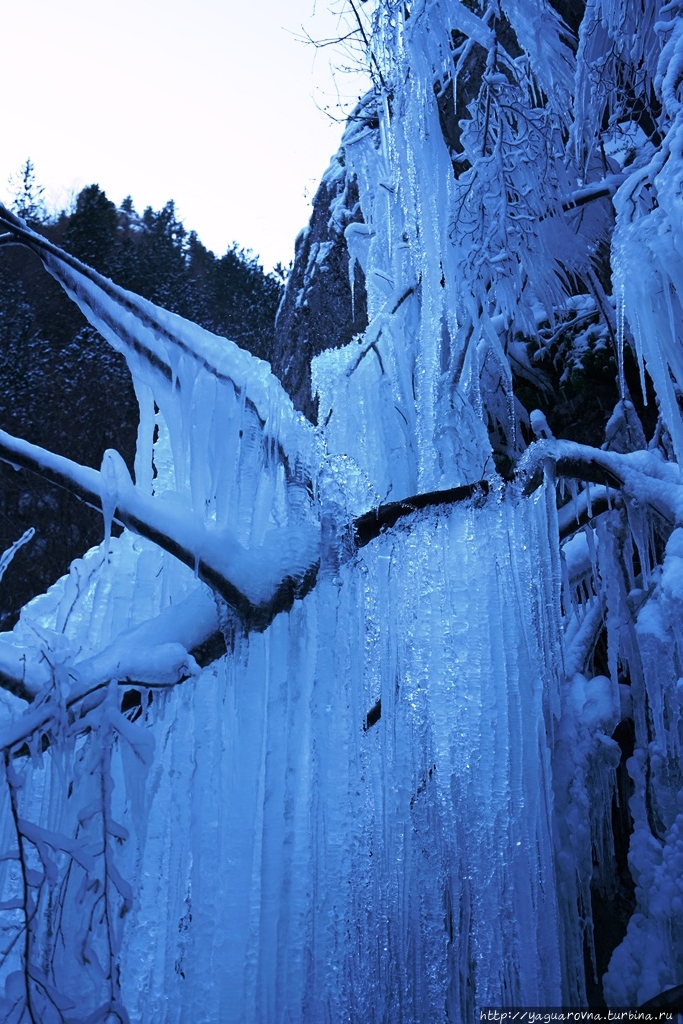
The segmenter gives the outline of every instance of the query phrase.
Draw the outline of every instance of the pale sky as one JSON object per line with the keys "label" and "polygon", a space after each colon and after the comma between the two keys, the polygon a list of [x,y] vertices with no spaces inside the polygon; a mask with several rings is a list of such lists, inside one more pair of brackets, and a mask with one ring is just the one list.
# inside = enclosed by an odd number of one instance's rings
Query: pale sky
{"label": "pale sky", "polygon": [[187,229],[195,229],[203,243],[221,255],[233,240],[258,254],[266,267],[292,260],[295,236],[307,222],[315,186],[338,145],[342,128],[318,109],[327,107],[339,117],[339,97],[349,105],[367,86],[364,78],[341,72],[333,78],[330,63],[349,66],[354,56],[336,46],[319,49],[300,41],[304,31],[319,41],[349,30],[338,23],[342,0],[73,0],[9,0],[3,7],[0,94],[4,97],[0,151],[0,199],[7,202],[12,195],[8,180],[30,158],[51,203],[64,207],[83,186],[96,182],[117,205],[129,193],[140,213],[148,204],[158,209],[172,198]]}

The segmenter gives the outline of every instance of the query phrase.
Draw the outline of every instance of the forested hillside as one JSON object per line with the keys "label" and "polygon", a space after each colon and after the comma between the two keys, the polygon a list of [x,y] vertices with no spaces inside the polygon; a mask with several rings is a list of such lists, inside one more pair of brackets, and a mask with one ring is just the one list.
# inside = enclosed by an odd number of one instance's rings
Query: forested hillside
{"label": "forested hillside", "polygon": [[[138,405],[124,359],[108,346],[30,252],[7,245],[0,252],[0,427],[99,469],[104,449],[117,447],[132,471],[138,425]],[[221,257],[216,257],[178,220],[172,200],[159,212],[148,208],[138,215],[129,198],[117,209],[96,184],[83,189],[74,202],[73,209],[48,218],[30,160],[26,162],[16,186],[15,208],[42,235],[131,290],[236,341],[262,359],[271,356],[275,316],[283,289],[283,273],[265,274],[255,257],[234,245]],[[63,490],[30,475],[19,476],[4,463],[0,467],[0,547],[4,550],[31,526],[37,533],[17,554],[13,570],[5,576],[0,602],[0,627],[11,627],[22,605],[68,569],[69,563],[102,538],[101,516]]]}

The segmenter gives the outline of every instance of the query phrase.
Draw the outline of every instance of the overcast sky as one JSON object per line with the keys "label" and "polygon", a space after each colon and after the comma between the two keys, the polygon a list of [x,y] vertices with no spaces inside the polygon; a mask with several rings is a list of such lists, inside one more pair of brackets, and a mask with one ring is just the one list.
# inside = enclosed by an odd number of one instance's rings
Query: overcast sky
{"label": "overcast sky", "polygon": [[172,197],[187,228],[196,230],[204,243],[221,255],[233,240],[259,254],[266,267],[291,261],[295,236],[307,221],[316,184],[338,144],[342,129],[318,108],[338,114],[338,98],[350,102],[365,89],[364,79],[343,73],[333,79],[329,64],[348,65],[353,58],[336,47],[317,49],[300,41],[304,31],[317,40],[341,34],[337,12],[344,4],[337,0],[193,0],[8,0],[2,15],[3,50],[0,62],[0,94],[4,97],[0,169],[0,198],[6,202],[12,193],[7,181],[30,158],[51,202],[63,207],[85,185],[96,182],[117,205],[129,193],[138,211],[151,204],[156,210]]}

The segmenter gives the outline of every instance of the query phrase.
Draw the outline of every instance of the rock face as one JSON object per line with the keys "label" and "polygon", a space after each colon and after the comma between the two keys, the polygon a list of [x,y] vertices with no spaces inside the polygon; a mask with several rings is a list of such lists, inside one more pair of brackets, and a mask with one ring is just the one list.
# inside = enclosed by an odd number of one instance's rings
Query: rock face
{"label": "rock face", "polygon": [[277,316],[272,360],[273,370],[288,391],[296,407],[314,422],[317,418],[317,402],[311,395],[310,361],[323,350],[347,344],[355,334],[362,333],[367,325],[367,313],[364,274],[356,261],[351,267],[345,232],[349,224],[363,221],[355,178],[346,171],[343,139],[341,146],[323,177],[314,199],[312,216],[308,227],[301,232],[296,241],[294,266]]}

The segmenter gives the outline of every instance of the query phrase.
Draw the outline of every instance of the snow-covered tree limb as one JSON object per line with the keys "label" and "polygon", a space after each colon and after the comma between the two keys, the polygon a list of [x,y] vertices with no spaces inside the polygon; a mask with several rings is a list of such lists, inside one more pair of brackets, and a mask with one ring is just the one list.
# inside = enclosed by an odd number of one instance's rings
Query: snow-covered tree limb
{"label": "snow-covered tree limb", "polygon": [[34,705],[13,722],[0,729],[0,750],[9,750],[48,729],[54,719],[65,712],[84,721],[84,729],[87,725],[86,716],[101,704],[112,681],[120,684],[142,686],[149,689],[162,689],[169,688],[196,676],[200,668],[180,643],[157,643],[153,646],[128,649],[120,639],[100,654],[69,667],[60,685],[69,687],[66,695],[61,697],[49,690],[43,690]]}
{"label": "snow-covered tree limb", "polygon": [[200,668],[213,662],[225,652],[225,639],[219,625],[216,603],[209,591],[200,587],[184,600],[168,607],[155,617],[121,634],[110,644],[97,653],[81,657],[76,654],[67,658],[59,672],[59,696],[55,686],[55,667],[51,662],[49,651],[19,646],[0,636],[0,685],[33,706],[0,731],[0,750],[15,749],[37,733],[48,731],[55,717],[63,713],[82,721],[84,729],[88,727],[88,715],[101,704],[112,681],[123,687],[149,690],[170,688],[197,677]]}
{"label": "snow-covered tree limb", "polygon": [[[265,546],[247,551],[226,531],[212,531],[192,512],[137,492],[119,456],[111,450],[105,454],[106,484],[102,474],[0,431],[0,459],[36,472],[100,510],[106,505],[116,520],[137,534],[146,537],[197,571],[198,576],[228,603],[246,630],[261,630],[315,585],[320,558],[318,529],[313,525],[271,532]],[[605,507],[608,501],[602,486],[622,492],[626,498],[647,502],[670,526],[683,520],[683,495],[678,467],[664,462],[654,453],[640,452],[624,455],[564,441],[537,441],[521,460],[516,476],[529,494],[542,480],[544,467],[552,463],[555,475],[601,485],[597,498]],[[484,480],[460,487],[411,496],[403,500],[381,505],[356,518],[352,525],[353,547],[362,547],[399,521],[426,507],[444,506],[489,494],[490,482]],[[49,670],[41,660],[31,665],[27,652],[6,643],[0,646],[0,679],[4,687],[24,699],[33,699],[49,680]],[[165,642],[180,642],[188,652],[205,644],[222,654],[217,627],[208,614],[205,623],[188,633],[176,611],[169,610],[164,619]],[[107,672],[95,672],[96,677],[141,681],[135,673],[111,666]],[[128,649],[144,648],[150,640],[135,636],[128,639]],[[140,630],[150,629],[159,644],[160,620]]]}
{"label": "snow-covered tree limb", "polygon": [[135,487],[119,454],[111,449],[105,453],[102,473],[0,431],[0,459],[40,474],[49,481],[65,488],[96,509],[108,512],[113,519],[134,532],[149,539],[196,571],[198,576],[227,602],[247,629],[263,630],[280,611],[288,610],[294,601],[314,585],[319,561],[319,530],[313,523],[270,531],[261,547],[247,551],[228,529],[213,529],[190,509],[142,494]]}
{"label": "snow-covered tree limb", "polygon": [[[291,401],[277,379],[271,374],[269,365],[239,348],[234,342],[216,335],[117,285],[27,226],[17,217],[0,204],[0,226],[7,229],[0,242],[21,244],[36,254],[50,274],[54,277],[91,323],[114,349],[124,355],[134,378],[154,387],[157,400],[164,391],[178,396],[198,372],[205,371],[223,387],[227,387],[243,405],[253,430],[269,435],[288,474],[299,473],[309,480],[311,471],[308,464],[312,442],[310,427],[293,408]],[[274,435],[271,424],[276,421],[279,428]],[[184,362],[185,373],[178,372]]]}
{"label": "snow-covered tree limb", "polygon": [[551,465],[556,475],[608,486],[622,492],[627,499],[646,504],[671,526],[676,526],[683,522],[683,477],[679,467],[673,463],[665,462],[657,452],[639,451],[624,454],[602,450],[573,442],[557,440],[541,440],[531,446],[520,461],[518,472],[525,481],[525,493],[529,493],[541,483],[544,466]]}

